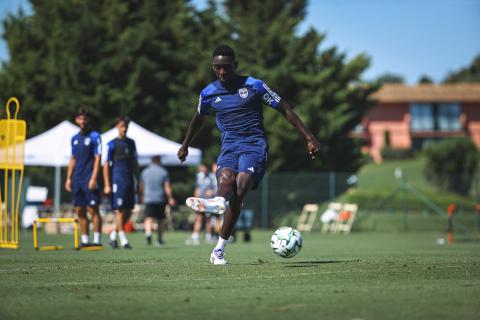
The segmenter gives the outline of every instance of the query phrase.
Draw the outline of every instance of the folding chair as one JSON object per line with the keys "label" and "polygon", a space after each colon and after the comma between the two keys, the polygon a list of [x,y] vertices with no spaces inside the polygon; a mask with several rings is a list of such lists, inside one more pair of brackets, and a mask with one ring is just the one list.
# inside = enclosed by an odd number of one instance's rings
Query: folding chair
{"label": "folding chair", "polygon": [[333,230],[333,232],[338,233],[343,232],[348,234],[351,230],[352,226],[355,219],[358,208],[358,204],[344,204],[339,214]]}
{"label": "folding chair", "polygon": [[321,228],[322,233],[326,233],[330,231],[334,231],[337,223],[338,214],[341,212],[343,205],[344,204],[340,203],[333,202],[328,205],[327,209],[324,214],[325,214],[330,211],[330,212],[333,211],[337,213],[337,215],[335,218],[323,223],[322,226],[322,230]]}
{"label": "folding chair", "polygon": [[319,209],[319,206],[316,204],[305,204],[297,224],[297,230],[301,232],[305,231],[306,232],[311,232],[314,223]]}

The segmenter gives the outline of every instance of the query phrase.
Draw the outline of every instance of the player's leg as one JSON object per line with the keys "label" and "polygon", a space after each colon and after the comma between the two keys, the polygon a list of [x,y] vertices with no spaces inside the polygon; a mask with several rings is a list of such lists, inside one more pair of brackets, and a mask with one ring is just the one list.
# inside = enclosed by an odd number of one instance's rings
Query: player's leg
{"label": "player's leg", "polygon": [[91,216],[94,230],[94,236],[93,245],[97,246],[101,246],[102,244],[101,240],[102,224],[102,220],[99,211],[99,207],[97,206],[88,206],[88,212]]}
{"label": "player's leg", "polygon": [[89,223],[87,215],[86,207],[82,206],[76,206],[75,208],[75,212],[77,216],[77,218],[79,222],[81,237],[81,245],[83,246],[87,246],[90,244],[89,237]]}
{"label": "player's leg", "polygon": [[115,214],[116,228],[118,233],[118,237],[120,241],[120,245],[124,248],[127,249],[131,249],[125,230],[125,225],[128,220],[128,218],[127,220],[128,214],[125,209],[117,209],[115,210]]}
{"label": "player's leg", "polygon": [[204,214],[203,212],[196,212],[194,217],[194,221],[193,228],[191,236],[187,239],[185,240],[185,244],[188,245],[199,245],[200,243],[200,235]]}
{"label": "player's leg", "polygon": [[156,209],[155,210],[156,214],[157,226],[157,237],[156,246],[159,247],[163,246],[165,243],[163,239],[163,235],[165,218],[166,218],[165,213],[166,203],[159,203],[155,205]]}

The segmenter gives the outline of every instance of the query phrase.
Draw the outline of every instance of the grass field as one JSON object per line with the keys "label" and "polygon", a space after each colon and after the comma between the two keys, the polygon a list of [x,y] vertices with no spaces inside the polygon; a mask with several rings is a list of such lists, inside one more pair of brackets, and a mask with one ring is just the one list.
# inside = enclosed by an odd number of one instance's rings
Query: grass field
{"label": "grass field", "polygon": [[[438,233],[355,233],[347,236],[313,234],[304,236],[304,247],[297,257],[289,259],[276,258],[269,246],[270,232],[256,231],[250,244],[240,242],[227,246],[227,257],[231,265],[224,267],[214,267],[207,262],[211,246],[186,247],[183,243],[187,233],[170,233],[166,235],[167,246],[163,248],[146,247],[141,234],[130,235],[134,249],[130,251],[106,248],[99,252],[76,252],[70,249],[54,252],[35,252],[32,248],[31,233],[21,232],[22,248],[18,251],[0,251],[0,319],[255,319],[480,319],[480,242],[468,242],[442,246],[435,243]],[[70,236],[48,236],[41,234],[42,240],[71,246]]]}

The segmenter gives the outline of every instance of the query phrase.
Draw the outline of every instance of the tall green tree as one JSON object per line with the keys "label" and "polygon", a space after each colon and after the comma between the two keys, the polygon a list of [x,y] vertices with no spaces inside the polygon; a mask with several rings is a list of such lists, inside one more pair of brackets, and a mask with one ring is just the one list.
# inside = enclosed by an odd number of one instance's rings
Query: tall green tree
{"label": "tall green tree", "polygon": [[270,149],[269,156],[272,170],[342,170],[355,171],[361,164],[360,144],[350,138],[349,134],[373,104],[367,97],[378,88],[361,82],[361,74],[369,65],[369,58],[363,54],[356,56],[350,61],[334,47],[322,51],[318,49],[325,36],[311,29],[301,36],[296,33],[298,26],[305,18],[307,2],[303,0],[266,0],[261,2],[229,0],[225,2],[225,12],[232,29],[233,43],[237,53],[241,71],[264,80],[285,99],[291,103],[296,111],[313,133],[317,135],[322,145],[320,161],[310,161],[305,151],[305,144],[300,135],[277,112],[265,111],[265,126],[268,132]]}
{"label": "tall green tree", "polygon": [[480,82],[480,54],[478,54],[469,65],[456,71],[452,72],[448,74],[444,81],[446,83],[471,82]]}

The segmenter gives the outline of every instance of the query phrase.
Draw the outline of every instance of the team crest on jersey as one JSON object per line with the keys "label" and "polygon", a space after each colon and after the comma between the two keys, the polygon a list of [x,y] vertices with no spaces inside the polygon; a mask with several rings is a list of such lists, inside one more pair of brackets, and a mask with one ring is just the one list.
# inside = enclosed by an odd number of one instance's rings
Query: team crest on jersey
{"label": "team crest on jersey", "polygon": [[248,90],[246,88],[242,88],[238,90],[239,94],[241,98],[246,98],[248,95]]}
{"label": "team crest on jersey", "polygon": [[87,147],[90,143],[91,141],[91,139],[87,137],[86,139],[85,137],[84,143]]}
{"label": "team crest on jersey", "polygon": [[73,144],[76,145],[78,144],[78,140],[74,140]]}

